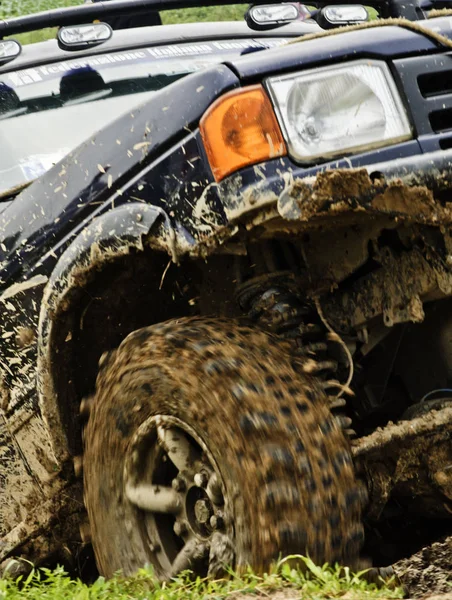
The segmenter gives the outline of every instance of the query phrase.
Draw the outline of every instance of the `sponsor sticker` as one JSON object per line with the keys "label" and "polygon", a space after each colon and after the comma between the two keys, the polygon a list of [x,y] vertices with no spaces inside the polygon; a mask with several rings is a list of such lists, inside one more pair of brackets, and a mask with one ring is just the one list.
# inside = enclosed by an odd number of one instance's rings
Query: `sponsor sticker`
{"label": "sponsor sticker", "polygon": [[[287,39],[274,39],[256,40],[250,39],[217,41],[149,47],[130,51],[109,53],[48,64],[8,73],[6,75],[7,83],[16,88],[54,79],[58,79],[63,75],[84,68],[89,67],[102,71],[106,68],[117,66],[123,64],[133,64],[165,60],[177,58],[202,57],[218,57],[218,63],[229,54],[239,55],[243,50],[257,48],[269,48],[285,44]],[[207,66],[203,64],[199,66]]]}

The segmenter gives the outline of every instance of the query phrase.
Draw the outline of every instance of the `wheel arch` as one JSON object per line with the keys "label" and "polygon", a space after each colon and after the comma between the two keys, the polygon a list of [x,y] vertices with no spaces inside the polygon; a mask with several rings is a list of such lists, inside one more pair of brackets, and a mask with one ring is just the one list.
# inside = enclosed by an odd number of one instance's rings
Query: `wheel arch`
{"label": "wheel arch", "polygon": [[145,253],[147,261],[154,261],[161,278],[161,266],[177,261],[187,243],[173,228],[165,212],[158,208],[140,203],[131,203],[113,210],[95,219],[82,231],[60,257],[45,288],[41,304],[38,328],[37,385],[40,410],[47,427],[55,456],[61,464],[77,451],[80,430],[77,417],[80,398],[76,377],[77,345],[78,339],[75,330],[82,311],[86,309],[86,300],[89,295],[89,288],[97,281],[108,279],[117,271],[126,272],[132,259],[137,262]]}
{"label": "wheel arch", "polygon": [[[161,209],[141,203],[130,203],[98,217],[87,226],[61,256],[47,283],[42,301],[38,329],[38,366],[37,389],[41,412],[47,426],[56,458],[61,462],[81,452],[81,429],[78,417],[79,403],[83,397],[93,393],[99,360],[104,352],[114,350],[128,334],[137,329],[174,318],[197,315],[236,316],[243,314],[235,299],[237,280],[236,262],[237,249],[228,243],[235,238],[239,245],[245,243],[236,224],[225,228],[213,235],[195,241],[182,229],[172,225],[166,213]],[[182,268],[170,268],[171,264],[181,264]]]}

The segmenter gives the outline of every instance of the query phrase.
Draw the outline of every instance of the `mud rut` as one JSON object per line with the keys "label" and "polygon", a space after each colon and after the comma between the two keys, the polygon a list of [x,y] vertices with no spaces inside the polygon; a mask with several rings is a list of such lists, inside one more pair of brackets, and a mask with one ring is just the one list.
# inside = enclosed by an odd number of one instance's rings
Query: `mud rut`
{"label": "mud rut", "polygon": [[428,597],[435,595],[440,595],[447,594],[448,599],[452,597],[452,535],[440,542],[437,542],[421,550],[411,557],[400,561],[393,566],[406,590],[408,596],[413,598]]}

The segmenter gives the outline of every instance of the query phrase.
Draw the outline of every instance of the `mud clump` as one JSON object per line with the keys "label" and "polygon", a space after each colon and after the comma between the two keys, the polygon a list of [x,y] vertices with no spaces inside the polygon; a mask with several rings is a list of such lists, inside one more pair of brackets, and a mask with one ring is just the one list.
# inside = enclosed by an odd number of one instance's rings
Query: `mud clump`
{"label": "mud clump", "polygon": [[407,597],[412,598],[429,598],[429,600],[433,600],[432,597],[441,594],[447,594],[448,598],[452,598],[452,536],[424,548],[409,558],[401,560],[393,566],[401,582],[406,590]]}
{"label": "mud clump", "polygon": [[307,220],[316,214],[327,210],[333,205],[337,211],[339,206],[343,211],[349,208],[349,203],[350,198],[358,198],[364,195],[368,195],[372,187],[372,182],[365,168],[357,170],[346,170],[326,171],[318,174],[314,183],[311,187],[301,180],[295,180],[289,193],[290,197],[296,199],[297,206],[302,212],[302,220]]}
{"label": "mud clump", "polygon": [[356,170],[344,170],[326,171],[318,174],[314,189],[317,197],[326,201],[331,199],[338,200],[347,200],[352,197],[358,197],[369,192],[372,187],[372,182],[365,168]]}
{"label": "mud clump", "polygon": [[[290,220],[308,221],[315,217],[325,217],[328,213],[367,212],[374,215],[389,215],[394,218],[402,217],[407,220],[435,225],[439,223],[450,223],[452,218],[451,210],[440,197],[436,198],[430,185],[418,185],[412,176],[387,180],[383,177],[370,176],[366,169],[338,169],[319,173],[315,177],[308,177],[304,179],[296,179],[280,196],[278,202],[278,212],[284,218]],[[434,189],[442,187],[435,184]]]}
{"label": "mud clump", "polygon": [[31,345],[35,341],[36,337],[34,330],[29,327],[20,327],[17,329],[15,341],[18,348],[25,348]]}
{"label": "mud clump", "polygon": [[405,186],[401,181],[392,183],[383,193],[375,197],[372,202],[372,207],[380,211],[397,212],[409,215],[429,215],[434,207],[435,204],[432,192],[425,187],[417,186],[411,187]]}

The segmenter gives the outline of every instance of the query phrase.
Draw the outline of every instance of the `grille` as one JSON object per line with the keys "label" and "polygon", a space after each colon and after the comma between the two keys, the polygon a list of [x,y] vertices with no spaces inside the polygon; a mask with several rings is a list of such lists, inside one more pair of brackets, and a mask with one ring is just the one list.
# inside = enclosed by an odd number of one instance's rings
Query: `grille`
{"label": "grille", "polygon": [[[418,137],[427,136],[434,134],[452,134],[452,54],[437,54],[428,56],[396,60],[393,64],[404,92],[414,123]],[[440,140],[438,148],[448,143],[444,140]]]}

